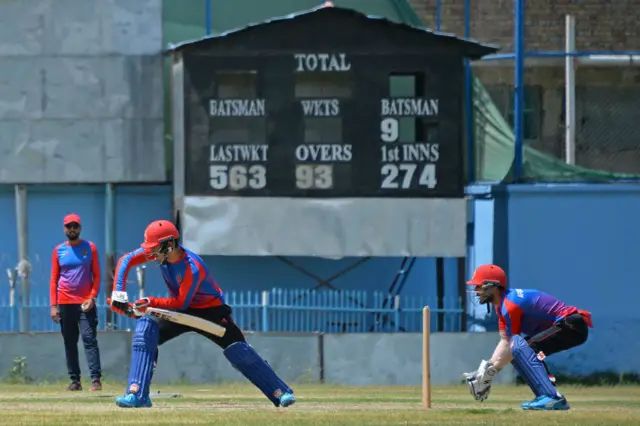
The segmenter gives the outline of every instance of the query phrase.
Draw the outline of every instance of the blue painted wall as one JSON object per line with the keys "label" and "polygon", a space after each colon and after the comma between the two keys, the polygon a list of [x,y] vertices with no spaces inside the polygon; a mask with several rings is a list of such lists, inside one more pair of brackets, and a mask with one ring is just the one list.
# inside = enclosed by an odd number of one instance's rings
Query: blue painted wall
{"label": "blue painted wall", "polygon": [[[105,186],[98,185],[61,186],[57,185],[28,187],[28,200],[29,254],[33,267],[31,278],[31,301],[45,306],[48,302],[48,287],[52,249],[65,239],[61,219],[70,212],[78,213],[83,219],[82,237],[94,242],[99,250],[101,266],[104,272],[106,251],[105,242]],[[225,291],[269,290],[273,288],[310,289],[317,286],[317,281],[272,257],[243,257],[207,256],[206,260]],[[116,248],[118,256],[139,246],[144,228],[150,221],[160,218],[172,219],[172,201],[171,187],[167,185],[151,186],[116,186]],[[387,292],[402,264],[402,258],[374,258],[330,282],[338,289],[363,290]],[[5,237],[5,245],[0,251],[0,268],[4,277],[4,270],[15,267],[17,260],[17,242],[14,191],[13,186],[0,186],[0,231]],[[428,297],[434,305],[436,301],[436,272],[435,259],[420,258],[415,261],[402,287],[402,294]],[[291,261],[320,278],[327,279],[356,262],[358,258],[347,258],[338,260],[304,257],[288,257]],[[456,259],[445,259],[445,308],[456,308],[458,302],[457,287],[458,283]],[[151,295],[165,295],[166,291],[157,268],[151,263],[147,268],[145,292]],[[130,274],[129,287],[133,295],[137,289],[135,274]],[[8,298],[8,286],[0,287],[0,300]],[[37,324],[39,320],[32,314],[32,323]]]}
{"label": "blue painted wall", "polygon": [[[639,259],[637,247],[640,235],[637,219],[640,208],[640,185],[515,185],[491,190],[490,198],[475,202],[475,239],[470,264],[476,265],[492,261],[506,268],[511,286],[539,289],[555,295],[568,303],[593,312],[595,325],[587,342],[579,348],[549,357],[550,364],[559,371],[585,374],[607,370],[640,372],[640,359],[637,355],[640,350],[640,317],[637,312],[637,303],[640,293],[635,266]],[[491,328],[496,329],[495,317],[489,316]],[[481,317],[486,314],[486,308],[474,310]]]}
{"label": "blue painted wall", "polygon": [[[82,237],[94,242],[99,250],[101,267],[104,272],[106,251],[105,242],[105,198],[104,185],[88,185],[86,186],[28,186],[28,233],[29,257],[32,263],[31,290],[32,300],[39,302],[44,300],[48,301],[48,287],[50,270],[51,254],[54,247],[65,239],[61,218],[72,211],[81,216],[83,224]],[[167,186],[119,186],[116,190],[116,244],[117,256],[139,246],[143,228],[151,221],[157,218],[171,218],[171,188]],[[0,251],[0,267],[4,285],[5,269],[15,267],[17,260],[17,241],[15,207],[13,187],[0,186],[0,231],[4,237],[5,245]],[[151,282],[159,282],[160,273],[150,267],[148,275]],[[1,287],[3,297],[8,293],[7,287]]]}
{"label": "blue painted wall", "polygon": [[[316,280],[292,268],[274,257],[214,256],[208,256],[204,258],[215,271],[216,276],[223,288],[242,290],[262,290],[276,287],[302,289],[315,288],[318,284]],[[402,258],[373,258],[329,283],[339,289],[387,291],[392,283],[402,264]],[[435,258],[418,258],[409,273],[402,290],[402,294],[423,295],[436,298],[436,286],[435,277],[436,271]],[[323,279],[327,279],[357,262],[359,258],[344,258],[339,260],[305,257],[287,257],[288,260]],[[457,295],[457,272],[455,259],[445,259],[445,278],[446,282],[445,295]]]}
{"label": "blue painted wall", "polygon": [[12,268],[16,265],[17,259],[17,242],[16,221],[14,197],[13,187],[0,185],[0,233],[3,237],[4,242],[3,246],[0,250],[0,283],[4,284],[6,281],[5,269]]}
{"label": "blue painted wall", "polygon": [[[495,205],[493,191],[493,187],[486,185],[475,185],[467,188],[467,195],[474,198],[472,205],[473,222],[471,226],[467,259],[467,279],[469,279],[477,266],[488,263],[494,263],[494,218]],[[497,330],[497,319],[492,313],[488,313],[487,306],[478,304],[475,294],[469,291],[466,300],[466,309],[470,319],[467,323],[467,330],[479,332],[490,330]]]}
{"label": "blue painted wall", "polygon": [[[550,363],[563,371],[584,373],[607,370],[640,372],[640,344],[636,304],[640,291],[633,266],[638,258],[636,247],[640,230],[635,224],[640,206],[640,185],[519,185],[504,187],[475,186],[468,189],[475,197],[473,213],[475,222],[471,230],[468,265],[470,271],[481,263],[496,262],[507,270],[512,286],[534,287],[551,293],[570,303],[593,312],[596,327],[587,343],[578,349],[551,357]],[[61,223],[62,216],[73,211],[83,216],[83,237],[95,241],[101,253],[101,264],[104,269],[105,239],[105,201],[104,186],[29,186],[29,253],[33,263],[33,298],[47,301],[50,254],[53,247],[64,239]],[[206,258],[225,290],[267,290],[275,287],[304,289],[316,286],[316,281],[271,257],[211,257]],[[138,246],[143,228],[156,218],[171,218],[171,190],[169,186],[119,186],[116,190],[117,232],[117,255]],[[337,288],[387,291],[402,262],[401,257],[371,260],[332,282]],[[0,187],[0,227],[5,243],[0,253],[1,284],[5,283],[4,270],[13,267],[17,260],[17,240],[13,187]],[[435,260],[418,258],[404,286],[402,294],[436,297]],[[301,257],[290,260],[322,278],[329,278],[358,259],[333,260]],[[467,310],[478,319],[471,329],[495,331],[497,323],[494,316],[470,300]],[[458,277],[454,258],[445,260],[446,295],[449,300],[456,298]],[[165,294],[157,268],[148,267],[147,292],[151,294]],[[1,285],[0,298],[6,298],[8,287]]]}

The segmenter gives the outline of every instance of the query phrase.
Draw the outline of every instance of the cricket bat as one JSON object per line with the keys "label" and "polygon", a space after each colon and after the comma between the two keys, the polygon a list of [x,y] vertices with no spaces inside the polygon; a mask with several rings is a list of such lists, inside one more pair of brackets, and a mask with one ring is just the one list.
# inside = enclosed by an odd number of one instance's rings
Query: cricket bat
{"label": "cricket bat", "polygon": [[201,330],[219,337],[223,337],[226,331],[226,328],[214,323],[195,316],[180,312],[157,308],[147,307],[145,314],[190,327]]}
{"label": "cricket bat", "polygon": [[[226,328],[214,323],[195,316],[180,312],[157,308],[148,307],[143,315],[149,315],[169,321],[184,325],[193,328],[204,331],[219,337],[223,337],[226,331]],[[134,310],[132,305],[130,305],[126,315],[133,315],[140,316],[139,312]],[[111,305],[111,299],[107,297],[107,303]]]}

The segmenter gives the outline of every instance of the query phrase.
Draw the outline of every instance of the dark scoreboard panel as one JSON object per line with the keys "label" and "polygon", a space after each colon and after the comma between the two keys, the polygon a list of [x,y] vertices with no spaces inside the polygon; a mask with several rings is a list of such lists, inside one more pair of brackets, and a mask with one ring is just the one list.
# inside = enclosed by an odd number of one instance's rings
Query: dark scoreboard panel
{"label": "dark scoreboard panel", "polygon": [[185,124],[186,194],[214,196],[329,197],[463,197],[461,117],[461,90],[446,83],[446,64],[431,65],[418,58],[358,55],[339,53],[304,53],[265,58],[185,56]]}

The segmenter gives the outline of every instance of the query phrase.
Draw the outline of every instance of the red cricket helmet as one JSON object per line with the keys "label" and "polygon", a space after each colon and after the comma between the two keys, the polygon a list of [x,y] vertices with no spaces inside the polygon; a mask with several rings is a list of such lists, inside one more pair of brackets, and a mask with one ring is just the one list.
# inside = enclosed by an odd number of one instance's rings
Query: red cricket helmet
{"label": "red cricket helmet", "polygon": [[180,237],[180,235],[175,225],[169,221],[165,220],[157,220],[148,225],[144,234],[144,241],[141,245],[148,257],[153,260],[159,252],[165,254],[172,250],[175,245],[169,247],[169,243],[174,242],[175,244]]}
{"label": "red cricket helmet", "polygon": [[503,269],[496,265],[490,264],[485,264],[478,267],[475,271],[470,281],[466,281],[468,285],[477,286],[483,286],[487,284],[496,284],[500,287],[505,288],[507,287],[507,282],[506,275]]}

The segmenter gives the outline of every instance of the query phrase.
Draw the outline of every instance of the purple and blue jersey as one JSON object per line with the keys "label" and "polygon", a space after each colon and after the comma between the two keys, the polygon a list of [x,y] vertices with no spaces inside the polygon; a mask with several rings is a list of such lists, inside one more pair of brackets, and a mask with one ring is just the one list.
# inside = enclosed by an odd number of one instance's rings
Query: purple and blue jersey
{"label": "purple and blue jersey", "polygon": [[[160,265],[161,272],[170,294],[170,298],[154,298],[153,306],[158,308],[182,310],[189,308],[208,308],[222,305],[224,301],[223,292],[211,275],[207,266],[201,258],[191,251],[182,247],[184,253],[182,257],[174,263],[166,262]],[[113,291],[126,291],[127,276],[132,267],[141,264],[146,263],[148,259],[143,249],[140,248],[126,254],[119,259],[114,274]]]}
{"label": "purple and blue jersey", "polygon": [[66,304],[82,304],[91,298],[95,298],[99,292],[101,276],[97,248],[92,242],[82,239],[71,242],[65,242],[58,245],[53,249],[51,261],[50,288],[50,306]]}
{"label": "purple and blue jersey", "polygon": [[528,337],[535,335],[547,329],[562,319],[575,313],[582,314],[591,328],[590,313],[569,305],[550,295],[541,291],[529,289],[507,289],[502,302],[497,311],[499,319],[499,329],[509,337],[522,334]]}

